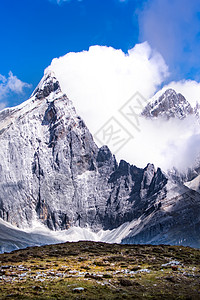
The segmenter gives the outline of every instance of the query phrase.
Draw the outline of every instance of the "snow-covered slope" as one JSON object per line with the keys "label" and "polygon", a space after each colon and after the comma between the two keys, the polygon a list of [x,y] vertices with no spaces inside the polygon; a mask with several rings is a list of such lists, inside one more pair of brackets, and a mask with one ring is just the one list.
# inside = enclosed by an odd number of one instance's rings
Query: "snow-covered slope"
{"label": "snow-covered slope", "polygon": [[121,243],[122,239],[126,237],[131,231],[131,228],[136,224],[140,221],[136,221],[128,222],[123,224],[117,228],[112,230],[101,230],[97,233],[93,232],[90,228],[72,227],[67,230],[57,231],[53,231],[44,227],[38,220],[35,224],[35,227],[25,230],[21,230],[7,222],[0,219],[0,253],[9,252],[15,250],[24,248],[32,246],[39,246],[49,244],[53,244],[65,242],[73,242],[82,240],[93,241],[100,241],[110,243]]}
{"label": "snow-covered slope", "polygon": [[193,180],[186,182],[185,181],[185,186],[186,186],[192,190],[197,191],[199,194],[200,192],[200,175],[197,175]]}
{"label": "snow-covered slope", "polygon": [[28,232],[21,230],[14,226],[0,219],[0,253],[7,252],[18,249],[25,248],[29,246],[41,246],[39,245],[58,243],[62,241],[55,235],[51,235],[47,232],[40,233],[36,231]]}

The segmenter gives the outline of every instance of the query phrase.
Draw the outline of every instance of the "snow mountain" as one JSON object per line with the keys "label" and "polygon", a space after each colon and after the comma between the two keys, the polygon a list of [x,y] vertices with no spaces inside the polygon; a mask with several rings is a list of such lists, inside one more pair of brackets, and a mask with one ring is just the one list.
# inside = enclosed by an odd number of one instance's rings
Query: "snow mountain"
{"label": "snow mountain", "polygon": [[[174,119],[178,120],[177,121],[177,126],[181,126],[182,122],[187,118],[187,127],[189,128],[192,124],[195,129],[199,127],[199,104],[197,103],[194,109],[181,93],[177,93],[172,89],[167,89],[159,98],[155,95],[149,102],[143,110],[141,114],[143,118],[154,120],[160,120],[167,125],[167,121]],[[169,177],[176,182],[180,182],[185,183],[192,180],[197,176],[200,175],[200,152],[194,156],[193,163],[186,169],[181,171],[174,167],[167,171]],[[194,131],[195,139],[197,139],[198,131]],[[191,132],[188,131],[184,134],[191,136]]]}
{"label": "snow mountain", "polygon": [[[118,163],[107,146],[97,147],[90,132],[82,119],[78,116],[72,103],[61,90],[59,83],[52,72],[48,72],[44,76],[29,100],[14,108],[7,108],[0,112],[0,172],[1,176],[0,189],[0,217],[5,223],[0,226],[0,230],[6,230],[10,247],[14,249],[20,246],[19,239],[17,246],[13,238],[15,232],[5,229],[8,223],[16,227],[16,234],[23,239],[26,231],[26,241],[21,247],[29,245],[38,244],[38,234],[36,237],[33,231],[27,235],[36,220],[40,224],[54,231],[66,233],[74,228],[76,232],[82,230],[89,230],[91,239],[128,243],[162,243],[190,245],[196,247],[200,247],[199,235],[200,231],[200,196],[198,192],[181,183],[174,183],[160,168],[155,169],[154,165],[149,164],[143,169],[130,164],[123,160]],[[40,234],[41,244],[50,243],[55,240],[55,236],[51,238],[49,233],[49,239]],[[187,103],[181,97],[177,96],[183,105],[185,112],[192,113]],[[170,109],[177,107],[174,103],[174,92],[170,92]],[[5,239],[0,236],[0,246],[2,242],[5,250]],[[68,240],[67,235],[61,241]],[[88,233],[85,238],[89,239]]]}
{"label": "snow mountain", "polygon": [[185,98],[182,94],[178,93],[178,94],[172,89],[167,89],[158,99],[154,99],[147,104],[142,113],[142,116],[144,116],[147,118],[152,118],[163,117],[167,119],[172,118],[184,119],[186,116],[191,115],[195,113],[197,113],[197,111],[192,108],[190,104]]}

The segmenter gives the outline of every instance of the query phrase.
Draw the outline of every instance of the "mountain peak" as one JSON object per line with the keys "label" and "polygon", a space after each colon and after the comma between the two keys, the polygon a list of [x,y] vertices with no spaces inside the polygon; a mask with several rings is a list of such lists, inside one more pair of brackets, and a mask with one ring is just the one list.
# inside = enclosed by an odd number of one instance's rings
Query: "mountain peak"
{"label": "mountain peak", "polygon": [[176,93],[176,91],[172,89],[167,89],[158,99],[154,99],[150,102],[147,105],[144,109],[142,113],[142,115],[148,118],[152,118],[163,117],[168,119],[172,117],[173,118],[183,119],[188,115],[190,115],[194,113],[193,109],[190,104],[181,93]]}
{"label": "mountain peak", "polygon": [[[199,232],[198,228],[200,206],[199,195],[196,191],[184,186],[180,183],[173,183],[158,167],[156,171],[154,165],[148,164],[145,169],[135,167],[123,160],[118,164],[107,146],[103,146],[99,149],[94,142],[91,134],[81,118],[77,115],[72,103],[61,91],[59,83],[53,72],[46,72],[30,99],[17,107],[0,112],[0,173],[1,177],[0,192],[0,219],[20,227],[32,227],[36,224],[42,224],[53,230],[70,230],[74,232],[72,227],[97,232],[101,230],[114,230],[118,242],[123,236],[123,242],[162,243],[173,243],[180,244],[183,240],[185,245],[199,245]],[[179,105],[185,109],[190,106],[183,96],[172,90],[167,90],[157,101],[149,103],[149,114],[158,109],[157,115],[178,113]],[[37,244],[31,232],[29,245]],[[27,236],[23,236],[23,244],[15,242],[14,247],[23,245]],[[2,225],[0,220],[0,229],[8,233],[7,227]],[[190,236],[195,238],[195,242],[191,241]],[[194,219],[194,224],[190,224],[191,219]],[[18,230],[15,234],[18,238]],[[0,235],[0,244],[2,239]]]}
{"label": "mountain peak", "polygon": [[33,96],[34,96],[38,99],[42,99],[49,96],[52,92],[57,92],[55,93],[61,92],[61,90],[59,82],[55,76],[55,73],[52,71],[47,71],[44,75],[42,79],[34,91],[32,95]]}

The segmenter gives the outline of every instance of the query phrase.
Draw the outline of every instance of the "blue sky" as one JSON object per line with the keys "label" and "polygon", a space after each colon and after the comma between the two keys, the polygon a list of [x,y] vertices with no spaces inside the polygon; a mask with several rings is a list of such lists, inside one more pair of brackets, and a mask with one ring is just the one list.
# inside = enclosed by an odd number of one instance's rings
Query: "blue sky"
{"label": "blue sky", "polygon": [[0,100],[3,105],[16,105],[28,97],[43,75],[43,71],[51,62],[53,58],[64,55],[69,52],[78,52],[84,50],[88,50],[91,45],[100,45],[111,46],[117,49],[121,49],[126,53],[138,43],[147,41],[152,48],[160,52],[169,67],[170,75],[167,80],[192,79],[198,81],[200,80],[199,70],[200,66],[200,8],[199,1],[195,0],[190,1],[186,0],[114,0],[73,0],[63,1],[47,0],[9,0],[0,2],[0,20],[1,36],[0,59]]}

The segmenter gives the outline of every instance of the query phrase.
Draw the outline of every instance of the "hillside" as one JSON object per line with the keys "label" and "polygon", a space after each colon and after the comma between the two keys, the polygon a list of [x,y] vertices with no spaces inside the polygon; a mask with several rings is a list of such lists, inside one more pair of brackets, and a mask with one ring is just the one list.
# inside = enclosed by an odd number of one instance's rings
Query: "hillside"
{"label": "hillside", "polygon": [[200,272],[200,251],[187,247],[159,245],[160,246],[146,245],[128,245],[112,244],[89,242],[77,242],[28,248],[24,250],[19,250],[0,255],[1,266],[0,271],[0,299],[94,299],[195,299],[200,299],[200,288],[199,284]]}

